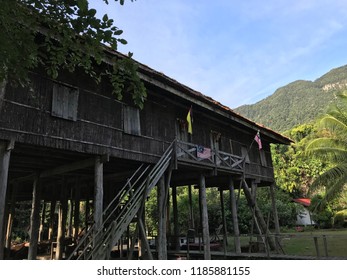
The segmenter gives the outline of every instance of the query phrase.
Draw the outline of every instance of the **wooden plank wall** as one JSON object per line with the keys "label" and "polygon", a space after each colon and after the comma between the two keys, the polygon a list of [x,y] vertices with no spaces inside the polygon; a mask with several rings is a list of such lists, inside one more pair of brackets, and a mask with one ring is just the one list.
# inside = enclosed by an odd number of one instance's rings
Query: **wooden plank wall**
{"label": "wooden plank wall", "polygon": [[[77,111],[67,112],[63,107],[61,112],[54,112],[52,117],[53,89],[57,87],[54,81],[34,73],[33,78],[34,83],[32,89],[12,88],[8,86],[0,115],[2,121],[0,125],[1,134],[3,139],[15,138],[15,140],[23,143],[95,154],[110,154],[110,156],[144,161],[154,162],[164,151],[171,141],[175,140],[179,120],[184,122],[190,106],[193,105],[193,131],[192,142],[207,147],[211,147],[211,132],[220,134],[219,150],[242,156],[242,146],[249,148],[257,131],[247,131],[235,125],[229,120],[224,120],[178,97],[168,93],[163,90],[151,87],[148,88],[148,99],[143,110],[138,110],[140,131],[138,133],[132,132],[135,120],[124,120],[126,110],[137,113],[131,102],[131,96],[125,96],[123,101],[117,101],[110,95],[111,89],[106,85],[96,87],[82,79],[74,79],[70,76],[60,85],[75,88],[78,95],[74,100],[78,100],[78,106]],[[261,166],[259,151],[255,142],[249,152],[249,156],[252,164],[248,168],[250,173],[273,177],[273,174],[269,143],[263,142],[267,166]],[[62,104],[67,100],[60,100]],[[132,128],[124,130],[127,126]]]}

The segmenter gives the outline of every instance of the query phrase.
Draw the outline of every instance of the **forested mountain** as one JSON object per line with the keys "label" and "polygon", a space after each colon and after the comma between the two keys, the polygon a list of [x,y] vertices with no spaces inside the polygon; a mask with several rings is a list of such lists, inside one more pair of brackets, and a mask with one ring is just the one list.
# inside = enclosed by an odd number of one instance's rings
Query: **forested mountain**
{"label": "forested mountain", "polygon": [[310,81],[298,80],[278,89],[270,96],[252,105],[244,105],[233,110],[256,122],[264,125],[277,131],[282,132],[292,128],[297,125],[311,122],[320,115],[326,112],[327,107],[335,98],[335,94],[347,88],[347,65],[333,69],[326,74],[314,81]]}

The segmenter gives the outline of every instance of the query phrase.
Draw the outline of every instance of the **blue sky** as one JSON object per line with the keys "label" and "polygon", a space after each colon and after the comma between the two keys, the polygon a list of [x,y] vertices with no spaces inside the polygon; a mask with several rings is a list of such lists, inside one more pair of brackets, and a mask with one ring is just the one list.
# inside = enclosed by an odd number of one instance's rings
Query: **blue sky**
{"label": "blue sky", "polygon": [[122,37],[128,41],[127,45],[119,47],[119,51],[125,53],[129,51],[134,52],[134,59],[214,99],[231,108],[246,104],[253,104],[270,95],[278,88],[299,79],[314,80],[330,70],[347,64],[347,1],[343,0],[218,0],[148,0],[126,1],[124,7],[110,0],[110,5],[102,5],[103,0],[91,0],[90,5],[96,8],[101,17],[105,12],[115,20],[115,25],[124,31]]}

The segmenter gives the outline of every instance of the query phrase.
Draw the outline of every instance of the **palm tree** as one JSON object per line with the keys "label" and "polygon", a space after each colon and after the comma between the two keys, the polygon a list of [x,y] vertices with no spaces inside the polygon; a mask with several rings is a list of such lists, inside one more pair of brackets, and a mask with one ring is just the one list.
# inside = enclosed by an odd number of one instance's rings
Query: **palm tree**
{"label": "palm tree", "polygon": [[322,160],[328,164],[328,168],[320,175],[316,179],[311,186],[311,192],[321,187],[325,187],[325,194],[319,206],[323,207],[328,202],[335,198],[343,191],[347,181],[347,91],[337,96],[338,100],[318,122],[317,125],[319,137],[309,142],[306,148],[307,153]]}

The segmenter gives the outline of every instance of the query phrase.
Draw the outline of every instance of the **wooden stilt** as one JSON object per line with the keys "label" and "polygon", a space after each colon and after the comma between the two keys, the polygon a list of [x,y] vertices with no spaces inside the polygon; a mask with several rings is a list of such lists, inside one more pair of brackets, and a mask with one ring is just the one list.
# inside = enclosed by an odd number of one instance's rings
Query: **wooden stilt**
{"label": "wooden stilt", "polygon": [[98,156],[95,161],[94,186],[94,222],[96,226],[96,229],[99,229],[102,225],[103,200],[103,164]]}
{"label": "wooden stilt", "polygon": [[12,238],[11,239],[12,234],[13,218],[14,220],[15,211],[16,199],[17,189],[17,185],[13,185],[12,193],[11,198],[11,203],[8,220],[7,225],[6,238],[5,247],[9,249],[11,248],[11,244]]}
{"label": "wooden stilt", "polygon": [[129,242],[131,242],[130,229],[129,225],[128,225],[126,233],[126,239],[127,243],[126,241],[127,251],[127,256],[129,257],[131,243]]}
{"label": "wooden stilt", "polygon": [[141,237],[142,251],[141,255],[144,256],[145,250],[147,253],[147,257],[149,260],[153,260],[153,259],[151,251],[147,238],[144,221],[144,216],[141,220],[140,218],[138,222],[140,234]]}
{"label": "wooden stilt", "polygon": [[55,215],[56,201],[57,200],[53,199],[50,204],[50,219],[48,233],[48,239],[51,243],[53,241],[54,235],[54,227]]}
{"label": "wooden stilt", "polygon": [[[103,221],[102,217],[103,209],[103,164],[100,157],[97,157],[95,161],[94,176],[94,213],[93,215],[95,227],[96,231],[100,230],[102,226]],[[94,235],[94,244],[98,244],[99,242],[98,237]],[[99,256],[92,256],[93,259],[99,258]],[[104,256],[104,258],[108,259],[108,256]]]}
{"label": "wooden stilt", "polygon": [[58,226],[57,239],[56,254],[55,259],[60,260],[63,258],[64,247],[65,235],[66,225],[68,206],[67,195],[67,191],[66,180],[63,180],[63,184],[61,194],[58,213]]}
{"label": "wooden stilt", "polygon": [[188,187],[189,204],[189,225],[191,229],[195,229],[194,214],[193,204],[192,199],[192,187],[190,184]]}
{"label": "wooden stilt", "polygon": [[170,219],[170,204],[171,206],[170,197],[170,186],[169,188],[166,184],[167,192],[167,196],[166,209],[165,209],[167,213],[166,214],[166,226],[167,230],[166,233],[166,237],[172,236],[172,233]]}
{"label": "wooden stilt", "polygon": [[68,237],[72,237],[73,235],[73,221],[74,207],[75,207],[73,199],[70,199],[68,202],[68,228],[67,235]]}
{"label": "wooden stilt", "polygon": [[225,256],[227,252],[227,228],[226,221],[225,210],[224,201],[223,190],[221,187],[219,190],[220,196],[221,212],[222,216],[223,234],[223,249]]}
{"label": "wooden stilt", "polygon": [[[4,222],[5,220],[5,213],[6,195],[7,189],[8,173],[10,158],[11,151],[14,146],[14,142],[12,141],[9,143],[5,141],[0,141],[0,260],[4,260],[4,255],[5,239],[4,235],[6,226]],[[4,92],[4,86],[3,88],[3,94]],[[2,88],[0,85],[0,89]],[[1,97],[0,100],[1,103]]]}
{"label": "wooden stilt", "polygon": [[46,203],[47,202],[43,201],[43,206],[41,214],[40,226],[39,231],[39,242],[42,242],[43,238],[43,233],[44,225],[46,217],[45,212],[46,214]]}
{"label": "wooden stilt", "polygon": [[272,212],[274,220],[275,228],[275,232],[276,236],[275,239],[276,251],[279,252],[280,242],[280,236],[279,238],[280,232],[280,228],[278,214],[276,204],[275,183],[274,185],[274,183],[270,185],[270,193],[272,204]]}
{"label": "wooden stilt", "polygon": [[75,201],[74,215],[73,227],[74,225],[74,238],[75,242],[77,241],[79,233],[80,217],[79,219],[80,213],[80,190],[78,186],[76,186],[75,193]]}
{"label": "wooden stilt", "polygon": [[164,176],[159,180],[158,187],[158,198],[159,196],[158,204],[159,208],[158,209],[158,220],[158,237],[157,241],[158,259],[161,260],[166,260],[167,258],[167,244],[166,235],[167,231],[166,224],[167,213],[166,209],[167,203],[166,195],[165,180]]}
{"label": "wooden stilt", "polygon": [[87,199],[85,202],[85,225],[84,225],[86,229],[87,231],[88,229],[88,227],[90,222],[89,217],[90,219],[90,202],[88,198]]}
{"label": "wooden stilt", "polygon": [[173,210],[173,214],[174,232],[174,246],[175,250],[179,250],[180,249],[179,234],[178,216],[177,199],[177,188],[178,187],[174,186],[172,188],[172,194]]}
{"label": "wooden stilt", "polygon": [[28,259],[31,260],[36,260],[37,256],[38,239],[40,222],[40,188],[39,177],[37,176],[34,181],[33,186],[32,207],[30,221],[30,229],[29,234],[30,238],[30,242],[28,254]]}
{"label": "wooden stilt", "polygon": [[[265,234],[267,237],[269,234],[269,229],[268,229],[265,221],[261,211],[258,206],[255,200],[254,201],[250,190],[246,181],[247,180],[243,180],[242,188],[243,188],[245,196],[247,200],[249,205],[250,205],[251,209],[254,209],[254,213],[256,220],[256,222],[263,234]],[[276,247],[272,239],[268,239],[269,245],[271,250],[275,250],[275,246]]]}
{"label": "wooden stilt", "polygon": [[207,202],[206,197],[206,192],[205,177],[202,173],[200,176],[199,182],[199,186],[201,210],[202,231],[203,239],[204,255],[204,259],[207,260],[211,260],[210,243],[209,225],[208,220]]}
{"label": "wooden stilt", "polygon": [[232,178],[230,178],[229,185],[230,199],[232,216],[233,224],[234,236],[235,252],[238,254],[242,253],[241,252],[240,234],[238,222],[237,213],[237,204],[235,192],[234,187],[234,183]]}

